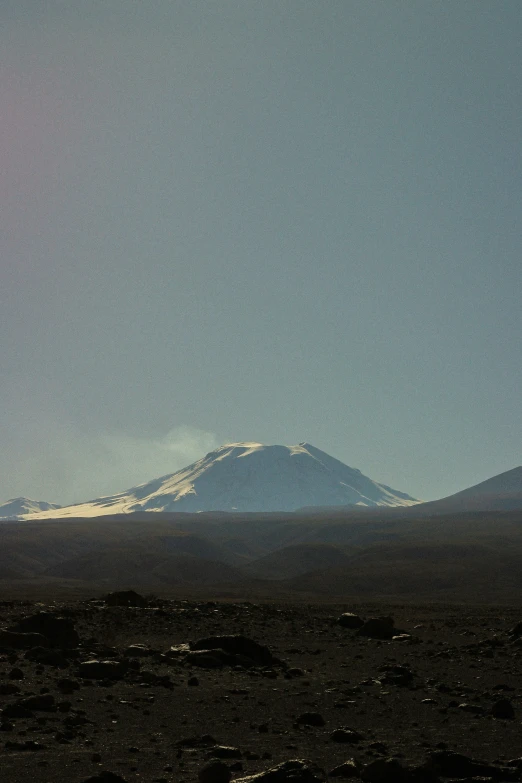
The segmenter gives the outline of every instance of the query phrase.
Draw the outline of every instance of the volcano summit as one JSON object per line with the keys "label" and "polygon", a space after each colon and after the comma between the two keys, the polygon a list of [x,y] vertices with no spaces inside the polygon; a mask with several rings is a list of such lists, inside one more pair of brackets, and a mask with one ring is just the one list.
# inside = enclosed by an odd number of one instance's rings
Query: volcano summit
{"label": "volcano summit", "polygon": [[222,446],[180,471],[151,481],[118,494],[54,510],[27,515],[25,519],[76,517],[88,517],[149,511],[154,512],[189,512],[216,511],[261,512],[294,511],[303,507],[326,506],[409,506],[418,502],[413,497],[372,480],[361,473],[307,443],[292,446],[272,445],[268,446],[258,443],[243,442]]}

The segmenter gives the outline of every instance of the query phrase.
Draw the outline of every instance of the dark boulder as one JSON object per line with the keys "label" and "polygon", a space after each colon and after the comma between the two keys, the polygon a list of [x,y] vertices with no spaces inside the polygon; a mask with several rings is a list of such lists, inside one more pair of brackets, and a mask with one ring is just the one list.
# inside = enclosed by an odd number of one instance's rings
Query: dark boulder
{"label": "dark boulder", "polygon": [[350,612],[342,613],[337,620],[337,624],[343,627],[351,629],[358,629],[364,625],[364,621],[357,615]]}
{"label": "dark boulder", "polygon": [[256,665],[263,666],[268,666],[278,663],[268,648],[242,635],[225,635],[223,636],[215,636],[202,639],[190,644],[190,648],[195,651],[200,650],[214,650],[219,649],[232,656],[240,656],[244,659],[251,661]]}
{"label": "dark boulder", "polygon": [[394,626],[394,621],[392,617],[373,617],[366,620],[362,626],[358,629],[358,634],[372,638],[382,640],[391,639],[396,633]]}

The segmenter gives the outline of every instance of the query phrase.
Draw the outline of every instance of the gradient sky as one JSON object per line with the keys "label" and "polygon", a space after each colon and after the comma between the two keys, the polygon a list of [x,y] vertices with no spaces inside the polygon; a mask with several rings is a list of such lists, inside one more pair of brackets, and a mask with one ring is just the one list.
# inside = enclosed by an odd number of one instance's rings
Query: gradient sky
{"label": "gradient sky", "polygon": [[308,441],[375,479],[426,500],[446,495],[521,464],[522,313],[522,3],[518,0],[148,0],[2,0],[0,7],[0,438],[0,500],[20,495],[61,503],[91,499],[176,470],[224,442],[248,440],[287,444]]}

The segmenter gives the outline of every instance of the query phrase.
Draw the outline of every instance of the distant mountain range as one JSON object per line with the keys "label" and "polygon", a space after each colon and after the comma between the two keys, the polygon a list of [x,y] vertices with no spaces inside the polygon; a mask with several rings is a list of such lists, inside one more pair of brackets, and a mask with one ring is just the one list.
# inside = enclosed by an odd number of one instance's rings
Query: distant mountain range
{"label": "distant mountain range", "polygon": [[188,467],[117,494],[63,507],[56,504],[19,497],[0,505],[0,520],[23,520],[102,517],[120,515],[218,512],[233,513],[250,513],[297,512],[323,516],[353,509],[366,509],[375,513],[384,507],[418,515],[433,515],[459,512],[522,510],[522,466],[512,469],[448,497],[424,503],[407,494],[373,480],[308,443],[286,446],[245,442],[225,445],[211,452]]}
{"label": "distant mountain range", "polygon": [[306,443],[291,447],[243,443],[220,447],[186,469],[113,496],[65,508],[17,497],[0,507],[0,515],[25,522],[3,520],[0,526],[0,588],[40,596],[44,590],[89,592],[112,588],[135,588],[204,596],[334,598],[348,597],[407,600],[518,602],[522,601],[522,467],[515,468],[442,500],[425,503],[376,482]]}
{"label": "distant mountain range", "polygon": [[340,506],[381,507],[410,506],[420,502],[409,495],[376,482],[308,443],[292,446],[272,445],[268,446],[258,443],[235,443],[220,447],[186,468],[115,495],[60,508],[17,511],[13,508],[11,517],[41,519],[76,517],[93,517],[141,512],[185,512],[192,513],[209,511],[254,512],[294,511],[304,506],[325,507]]}

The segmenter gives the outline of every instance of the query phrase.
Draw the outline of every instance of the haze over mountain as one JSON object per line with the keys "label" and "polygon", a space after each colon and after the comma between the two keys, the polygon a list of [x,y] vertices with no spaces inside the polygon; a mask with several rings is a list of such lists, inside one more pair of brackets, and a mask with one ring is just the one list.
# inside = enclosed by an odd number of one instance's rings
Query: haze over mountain
{"label": "haze over mountain", "polygon": [[249,442],[225,445],[209,453],[204,457],[178,472],[156,479],[118,494],[50,511],[39,511],[26,517],[32,519],[43,518],[88,517],[149,511],[156,512],[200,512],[204,511],[253,512],[294,511],[305,506],[348,506],[379,507],[409,506],[419,503],[415,498],[375,481],[307,443],[292,446],[270,445]]}

